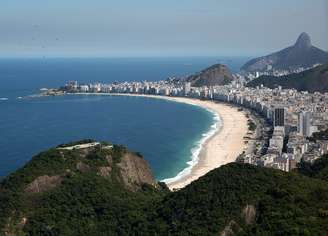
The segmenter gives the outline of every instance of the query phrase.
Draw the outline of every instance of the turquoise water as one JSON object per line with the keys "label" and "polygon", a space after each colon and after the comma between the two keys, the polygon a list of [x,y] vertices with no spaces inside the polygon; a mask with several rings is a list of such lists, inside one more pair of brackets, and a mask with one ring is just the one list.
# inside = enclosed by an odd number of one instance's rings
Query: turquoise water
{"label": "turquoise water", "polygon": [[[92,96],[75,95],[69,96],[26,99],[17,99],[17,97],[33,93],[39,88],[44,87],[60,86],[70,79],[88,82],[97,81],[106,82],[118,80],[122,81],[147,79],[152,80],[159,80],[175,74],[188,74],[212,64],[214,59],[148,60],[143,59],[109,60],[74,59],[52,60],[11,60],[0,59],[0,98],[8,97],[8,100],[0,100],[0,176],[4,176],[22,166],[34,155],[41,151],[65,142],[87,138],[109,141],[118,144],[126,145],[132,150],[141,152],[150,164],[158,180],[176,176],[181,171],[188,166],[187,162],[191,160],[192,152],[199,146],[199,142],[210,129],[214,121],[211,113],[199,107],[157,99],[134,97]],[[192,62],[192,66],[183,66],[188,60]]]}

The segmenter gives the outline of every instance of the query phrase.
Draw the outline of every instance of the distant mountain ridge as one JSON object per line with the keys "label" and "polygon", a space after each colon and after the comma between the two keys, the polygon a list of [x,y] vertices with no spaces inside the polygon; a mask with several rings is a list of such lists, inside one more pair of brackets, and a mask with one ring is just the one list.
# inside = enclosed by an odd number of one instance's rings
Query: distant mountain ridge
{"label": "distant mountain ridge", "polygon": [[323,64],[328,62],[328,53],[312,45],[310,36],[306,33],[303,32],[298,38],[295,44],[280,51],[273,53],[269,55],[253,59],[249,61],[244,65],[242,66],[241,71],[248,72],[262,71],[266,71],[270,66],[274,69],[278,70],[295,69],[301,67],[307,68],[312,66],[316,64]]}
{"label": "distant mountain ridge", "polygon": [[262,76],[258,78],[253,80],[246,85],[250,87],[254,87],[262,85],[269,88],[275,88],[278,86],[282,86],[282,88],[288,89],[292,88],[296,89],[300,91],[319,92],[328,92],[328,63],[323,65],[322,65],[309,70],[298,73],[288,75],[279,77],[271,76]]}
{"label": "distant mountain ridge", "polygon": [[190,84],[195,87],[208,86],[224,85],[228,84],[233,80],[233,76],[231,72],[227,66],[220,64],[215,64],[205,69],[200,72],[190,76],[186,80],[192,83]]}

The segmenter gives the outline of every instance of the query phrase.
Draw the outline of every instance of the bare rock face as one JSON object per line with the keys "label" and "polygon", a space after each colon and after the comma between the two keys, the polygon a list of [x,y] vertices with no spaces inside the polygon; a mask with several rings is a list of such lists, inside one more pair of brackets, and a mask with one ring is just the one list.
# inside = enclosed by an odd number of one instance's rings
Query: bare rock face
{"label": "bare rock face", "polygon": [[[248,205],[248,203],[242,211],[242,217],[245,221],[246,225],[249,225],[255,223],[256,211],[255,207],[252,205]],[[233,220],[232,219],[229,223],[220,234],[220,236],[232,236],[238,234],[241,230],[240,226]]]}
{"label": "bare rock face", "polygon": [[235,235],[235,233],[237,230],[238,232],[240,228],[239,226],[235,221],[231,220],[229,223],[220,234],[220,236],[231,236]]}
{"label": "bare rock face", "polygon": [[62,179],[62,177],[60,176],[53,176],[43,175],[45,176],[40,176],[35,179],[34,181],[27,185],[26,189],[25,187],[25,192],[30,193],[41,193],[49,190],[57,186],[61,183]]}
{"label": "bare rock face", "polygon": [[252,205],[246,205],[246,206],[243,210],[242,215],[245,220],[245,222],[247,225],[252,224],[255,222],[256,212],[256,210],[254,206]]}
{"label": "bare rock face", "polygon": [[312,46],[311,39],[309,35],[307,33],[303,32],[298,38],[294,46],[296,47],[303,48],[310,48]]}
{"label": "bare rock face", "polygon": [[120,169],[120,174],[123,182],[125,186],[129,189],[133,191],[135,191],[139,189],[141,185],[146,184],[153,185],[151,186],[157,187],[157,183],[153,176],[150,168],[147,162],[142,158],[134,154],[130,153],[125,153],[122,157],[121,162],[117,165]]}
{"label": "bare rock face", "polygon": [[91,167],[90,169],[90,166],[82,162],[78,162],[76,165],[76,169],[80,171],[82,173],[86,173],[86,172],[90,171]]}
{"label": "bare rock face", "polygon": [[98,174],[103,177],[109,177],[111,175],[113,167],[112,164],[113,166],[113,160],[111,155],[106,155],[105,158],[107,160],[108,164],[108,166],[103,166],[98,168]]}
{"label": "bare rock face", "polygon": [[106,155],[106,157],[105,157],[110,167],[111,165],[112,167],[113,162],[113,159],[111,155]]}
{"label": "bare rock face", "polygon": [[106,177],[110,176],[112,169],[110,166],[106,166],[102,167],[99,167],[99,172],[98,172],[100,176],[105,177]]}

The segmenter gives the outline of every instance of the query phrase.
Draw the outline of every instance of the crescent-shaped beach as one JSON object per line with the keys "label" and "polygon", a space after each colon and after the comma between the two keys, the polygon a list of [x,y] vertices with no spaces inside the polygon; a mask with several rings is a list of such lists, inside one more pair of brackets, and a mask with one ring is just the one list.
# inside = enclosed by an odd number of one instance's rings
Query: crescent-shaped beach
{"label": "crescent-shaped beach", "polygon": [[217,125],[219,126],[214,134],[206,140],[206,141],[202,146],[197,162],[192,166],[188,172],[180,176],[165,180],[168,187],[172,190],[176,190],[184,187],[212,170],[221,166],[235,161],[236,159],[247,147],[244,141],[244,136],[247,134],[248,130],[247,120],[245,112],[239,110],[235,107],[230,105],[209,100],[202,100],[184,97],[174,97],[151,95],[123,94],[107,94],[107,95],[130,96],[138,96],[152,98],[161,99],[193,105],[199,106],[212,112],[219,116],[220,120]]}

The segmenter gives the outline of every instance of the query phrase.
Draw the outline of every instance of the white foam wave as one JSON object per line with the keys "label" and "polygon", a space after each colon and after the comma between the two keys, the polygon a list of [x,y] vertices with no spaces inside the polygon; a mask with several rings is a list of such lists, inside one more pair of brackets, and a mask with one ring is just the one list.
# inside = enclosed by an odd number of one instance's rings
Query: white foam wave
{"label": "white foam wave", "polygon": [[202,138],[197,142],[195,144],[192,148],[191,151],[191,160],[190,160],[186,162],[188,166],[180,172],[174,177],[161,180],[162,181],[168,184],[179,180],[191,173],[192,168],[199,162],[200,154],[203,147],[206,141],[210,139],[216,132],[218,132],[222,125],[220,117],[217,113],[209,109],[205,109],[210,112],[214,115],[213,118],[213,123],[210,127],[209,131],[203,134],[202,133]]}

